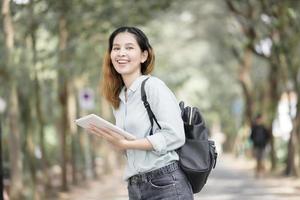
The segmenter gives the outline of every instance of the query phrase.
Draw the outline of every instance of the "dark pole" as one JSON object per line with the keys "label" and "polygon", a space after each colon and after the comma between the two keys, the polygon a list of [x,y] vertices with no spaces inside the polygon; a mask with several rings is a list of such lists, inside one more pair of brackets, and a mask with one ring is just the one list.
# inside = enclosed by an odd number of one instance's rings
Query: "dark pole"
{"label": "dark pole", "polygon": [[1,177],[0,184],[0,200],[3,200],[3,190],[4,192],[3,188],[4,190],[3,185],[3,172],[2,157],[2,125],[1,116],[1,112],[0,114],[0,179]]}

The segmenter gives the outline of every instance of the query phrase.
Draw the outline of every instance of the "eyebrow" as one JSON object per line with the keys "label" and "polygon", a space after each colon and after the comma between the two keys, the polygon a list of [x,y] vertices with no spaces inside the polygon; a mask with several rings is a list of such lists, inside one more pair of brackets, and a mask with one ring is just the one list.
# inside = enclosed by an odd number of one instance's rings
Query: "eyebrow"
{"label": "eyebrow", "polygon": [[[134,45],[134,43],[125,43],[125,45]],[[116,43],[112,45],[114,46],[121,45],[117,43]]]}

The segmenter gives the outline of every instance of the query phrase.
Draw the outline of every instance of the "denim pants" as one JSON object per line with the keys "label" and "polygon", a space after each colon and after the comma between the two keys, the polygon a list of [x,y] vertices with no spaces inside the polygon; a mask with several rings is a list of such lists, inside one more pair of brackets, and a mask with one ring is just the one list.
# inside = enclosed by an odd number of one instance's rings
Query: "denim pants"
{"label": "denim pants", "polygon": [[191,186],[186,177],[180,168],[177,161],[171,164],[153,171],[142,174],[140,174],[130,177],[128,181],[128,186],[129,200],[193,200],[193,194]]}

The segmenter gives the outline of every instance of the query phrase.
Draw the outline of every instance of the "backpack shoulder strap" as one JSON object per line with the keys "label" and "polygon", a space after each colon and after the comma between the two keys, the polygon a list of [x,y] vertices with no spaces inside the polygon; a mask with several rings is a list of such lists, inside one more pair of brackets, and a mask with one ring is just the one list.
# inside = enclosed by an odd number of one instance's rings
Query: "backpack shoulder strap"
{"label": "backpack shoulder strap", "polygon": [[149,77],[143,81],[141,87],[141,98],[145,107],[147,111],[147,113],[151,123],[151,126],[150,135],[153,135],[153,119],[159,128],[160,130],[161,128],[161,127],[156,118],[154,114],[151,109],[149,102],[148,103],[147,98],[145,90],[145,85],[146,81],[151,77]]}

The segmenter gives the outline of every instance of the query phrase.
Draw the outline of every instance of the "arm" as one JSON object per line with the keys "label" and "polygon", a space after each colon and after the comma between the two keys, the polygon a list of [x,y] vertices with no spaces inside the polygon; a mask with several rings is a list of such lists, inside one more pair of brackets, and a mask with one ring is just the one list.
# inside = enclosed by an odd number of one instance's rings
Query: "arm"
{"label": "arm", "polygon": [[154,127],[154,131],[153,135],[147,137],[153,147],[155,153],[160,154],[164,154],[170,151],[177,149],[182,146],[185,142],[185,136],[182,118],[181,117],[181,111],[178,104],[177,100],[175,96],[169,88],[160,80],[154,77],[153,77],[147,81],[145,89],[146,93],[150,106],[160,125],[162,129],[159,129]]}

